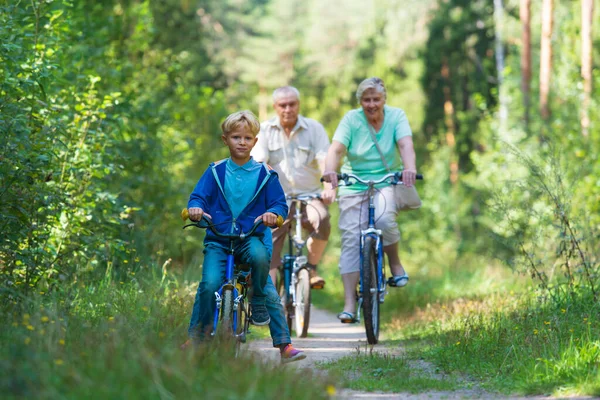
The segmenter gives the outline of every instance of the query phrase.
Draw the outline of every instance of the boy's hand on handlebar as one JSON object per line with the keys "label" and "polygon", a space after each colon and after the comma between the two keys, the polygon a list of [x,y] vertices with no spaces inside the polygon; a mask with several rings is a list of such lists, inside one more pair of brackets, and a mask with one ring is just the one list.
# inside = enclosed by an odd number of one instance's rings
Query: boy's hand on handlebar
{"label": "boy's hand on handlebar", "polygon": [[275,214],[270,212],[266,212],[260,216],[255,219],[255,222],[262,219],[264,225],[272,227],[277,226],[277,222],[278,216]]}
{"label": "boy's hand on handlebar", "polygon": [[334,189],[337,188],[338,184],[337,173],[336,171],[324,171],[322,179],[324,182],[328,182],[332,185],[330,186]]}
{"label": "boy's hand on handlebar", "polygon": [[334,189],[329,189],[325,188],[321,193],[321,199],[325,205],[329,205],[329,204],[333,203],[336,197],[336,190]]}
{"label": "boy's hand on handlebar", "polygon": [[202,219],[203,215],[210,219],[212,219],[213,218],[209,215],[211,214],[205,213],[202,209],[202,208],[197,207],[193,207],[188,209],[189,217],[190,220],[194,221],[198,221]]}
{"label": "boy's hand on handlebar", "polygon": [[402,180],[403,184],[407,187],[412,187],[415,183],[417,174],[415,170],[404,169],[402,173]]}

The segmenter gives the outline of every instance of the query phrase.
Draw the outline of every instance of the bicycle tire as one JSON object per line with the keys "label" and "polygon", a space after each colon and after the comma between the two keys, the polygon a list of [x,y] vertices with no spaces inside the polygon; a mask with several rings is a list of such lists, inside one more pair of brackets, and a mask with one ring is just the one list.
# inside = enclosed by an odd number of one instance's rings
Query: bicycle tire
{"label": "bicycle tire", "polygon": [[233,290],[227,288],[223,290],[222,298],[221,315],[221,323],[220,321],[221,328],[220,330],[222,334],[231,335],[233,332],[233,307],[234,303],[233,294]]}
{"label": "bicycle tire", "polygon": [[311,292],[310,287],[310,278],[308,270],[303,268],[298,271],[296,287],[296,304],[294,312],[295,312],[295,330],[297,338],[303,338],[307,337],[310,318]]}
{"label": "bicycle tire", "polygon": [[379,327],[380,317],[379,309],[380,305],[378,291],[377,260],[378,256],[377,252],[376,241],[375,237],[367,236],[364,241],[364,246],[362,250],[362,264],[361,268],[362,286],[362,304],[365,329],[368,343],[373,345],[378,343],[379,335]]}

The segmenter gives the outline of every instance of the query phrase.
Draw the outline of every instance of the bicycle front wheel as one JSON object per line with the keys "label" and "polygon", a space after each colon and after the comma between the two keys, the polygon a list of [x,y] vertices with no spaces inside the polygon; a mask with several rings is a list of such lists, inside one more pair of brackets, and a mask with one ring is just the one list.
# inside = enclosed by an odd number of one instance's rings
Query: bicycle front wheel
{"label": "bicycle front wheel", "polygon": [[224,289],[222,297],[221,320],[220,324],[221,326],[221,333],[225,336],[230,336],[233,332],[233,305],[234,307],[233,290],[231,289]]}
{"label": "bicycle front wheel", "polygon": [[379,311],[378,277],[377,270],[377,263],[378,257],[376,243],[376,239],[370,236],[366,236],[362,252],[362,264],[361,268],[362,288],[362,304],[364,319],[364,323],[368,344],[377,344],[379,335],[379,324],[380,320]]}
{"label": "bicycle front wheel", "polygon": [[303,268],[298,271],[296,287],[295,323],[296,337],[303,338],[307,337],[310,318],[310,306],[311,302],[310,279],[309,273],[307,269]]}

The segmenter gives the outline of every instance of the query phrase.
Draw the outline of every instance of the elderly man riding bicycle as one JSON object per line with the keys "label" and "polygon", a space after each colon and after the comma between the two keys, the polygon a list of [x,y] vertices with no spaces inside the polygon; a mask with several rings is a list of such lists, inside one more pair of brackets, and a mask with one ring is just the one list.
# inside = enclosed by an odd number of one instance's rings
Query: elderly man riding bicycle
{"label": "elderly man riding bicycle", "polygon": [[[327,182],[322,190],[320,179],[324,171],[324,163],[330,143],[324,127],[318,122],[299,114],[300,104],[300,95],[298,90],[290,85],[276,89],[273,93],[273,106],[278,116],[262,123],[257,143],[251,154],[256,161],[268,163],[279,175],[281,184],[286,195],[300,195],[321,193],[321,199],[312,199],[302,211],[305,218],[303,226],[315,232],[307,241],[308,259],[308,267],[311,277],[310,281],[312,289],[321,289],[325,283],[315,270],[324,252],[330,233],[330,221],[327,207],[335,198],[336,193]],[[288,218],[281,227],[273,230],[273,253],[270,272],[272,280],[276,281],[277,271],[281,264],[281,251],[295,211],[291,208]]]}

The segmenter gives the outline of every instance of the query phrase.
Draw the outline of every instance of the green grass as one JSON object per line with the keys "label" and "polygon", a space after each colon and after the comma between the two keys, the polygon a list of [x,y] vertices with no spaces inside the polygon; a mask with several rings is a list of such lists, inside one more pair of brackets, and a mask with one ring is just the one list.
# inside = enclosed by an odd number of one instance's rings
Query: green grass
{"label": "green grass", "polygon": [[[327,398],[327,383],[324,378],[267,363],[247,352],[237,359],[233,357],[231,344],[214,341],[208,345],[187,351],[179,351],[179,345],[185,341],[190,311],[197,282],[187,284],[183,281],[169,276],[162,280],[151,273],[138,272],[127,279],[116,280],[104,279],[92,285],[79,282],[63,292],[38,294],[3,304],[0,309],[3,328],[0,332],[0,390],[4,398],[142,398],[146,399],[171,398],[258,399],[280,398],[301,399]],[[306,378],[312,383],[306,386]]]}
{"label": "green grass", "polygon": [[409,352],[410,357],[426,357],[445,371],[459,371],[480,380],[488,387],[499,391],[529,394],[549,394],[566,395],[577,394],[600,395],[600,305],[589,299],[582,298],[576,302],[570,299],[564,299],[543,303],[528,293],[520,296],[499,294],[482,300],[464,304],[441,306],[428,310],[430,322],[415,322],[401,330],[391,333],[391,337],[410,339]]}

